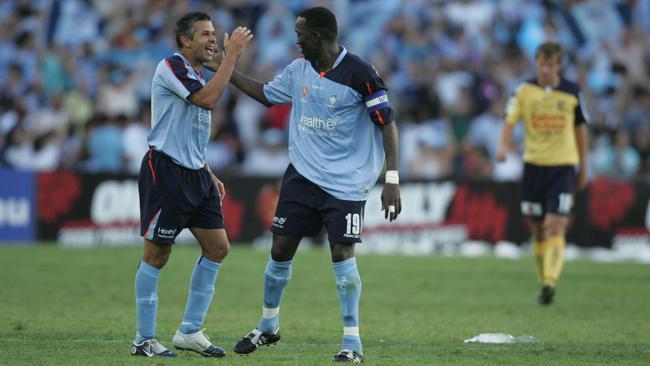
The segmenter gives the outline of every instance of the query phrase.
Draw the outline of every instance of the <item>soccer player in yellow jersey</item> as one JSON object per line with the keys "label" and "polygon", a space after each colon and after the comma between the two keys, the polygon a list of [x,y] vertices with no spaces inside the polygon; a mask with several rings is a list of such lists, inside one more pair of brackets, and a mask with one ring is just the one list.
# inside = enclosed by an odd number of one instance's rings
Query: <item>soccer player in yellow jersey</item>
{"label": "soccer player in yellow jersey", "polygon": [[525,82],[518,86],[508,104],[496,158],[499,162],[505,160],[515,124],[522,120],[525,125],[525,143],[523,183],[523,195],[521,205],[523,215],[531,218],[534,255],[539,278],[542,288],[538,298],[539,305],[550,305],[553,301],[556,283],[561,272],[564,260],[565,235],[573,202],[573,192],[584,188],[587,183],[587,139],[586,114],[582,112],[579,87],[561,76],[562,47],[558,43],[548,42],[540,45],[535,54],[536,78]]}

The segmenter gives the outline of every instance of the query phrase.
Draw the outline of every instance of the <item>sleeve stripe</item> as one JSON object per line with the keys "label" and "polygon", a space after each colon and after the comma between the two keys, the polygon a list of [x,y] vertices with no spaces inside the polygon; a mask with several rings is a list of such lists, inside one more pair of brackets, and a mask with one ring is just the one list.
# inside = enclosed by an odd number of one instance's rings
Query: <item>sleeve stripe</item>
{"label": "sleeve stripe", "polygon": [[376,109],[375,113],[377,117],[379,122],[382,126],[386,124],[385,123],[379,111],[377,110]]}
{"label": "sleeve stripe", "polygon": [[165,62],[171,72],[176,78],[178,81],[182,83],[182,82],[178,77],[174,71],[174,70],[170,63],[168,59],[165,59]]}
{"label": "sleeve stripe", "polygon": [[[188,66],[183,63],[178,57],[174,56],[164,60],[169,69],[176,79],[189,93],[191,93],[201,88],[203,85],[199,80],[193,73],[188,70]],[[179,61],[182,64],[178,64]]]}

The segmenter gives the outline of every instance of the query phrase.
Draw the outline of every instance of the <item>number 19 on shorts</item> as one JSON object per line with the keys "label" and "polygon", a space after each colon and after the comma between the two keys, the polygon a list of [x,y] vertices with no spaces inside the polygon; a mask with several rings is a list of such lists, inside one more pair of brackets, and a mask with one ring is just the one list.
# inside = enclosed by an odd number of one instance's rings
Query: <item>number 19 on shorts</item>
{"label": "number 19 on shorts", "polygon": [[345,217],[347,222],[346,229],[346,234],[349,235],[360,235],[362,228],[362,222],[360,214],[356,213],[348,213]]}

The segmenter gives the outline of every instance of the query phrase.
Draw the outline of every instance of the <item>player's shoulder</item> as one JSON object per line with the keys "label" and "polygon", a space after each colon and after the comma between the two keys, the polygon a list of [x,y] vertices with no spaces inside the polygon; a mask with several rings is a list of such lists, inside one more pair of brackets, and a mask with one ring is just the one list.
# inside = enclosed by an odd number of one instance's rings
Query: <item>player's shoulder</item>
{"label": "player's shoulder", "polygon": [[537,82],[536,78],[528,78],[523,80],[518,84],[517,88],[518,90],[521,89],[533,87],[539,88],[540,87],[538,82]]}
{"label": "player's shoulder", "polygon": [[291,61],[286,67],[286,68],[293,69],[299,69],[304,68],[310,65],[309,61],[308,61],[303,57],[298,57]]}
{"label": "player's shoulder", "polygon": [[173,54],[160,60],[157,66],[156,71],[157,74],[163,73],[167,71],[177,72],[185,68],[184,62],[182,58],[175,54]]}
{"label": "player's shoulder", "polygon": [[365,77],[379,76],[373,65],[368,62],[361,57],[349,51],[348,50],[340,65],[341,68],[345,69],[354,75]]}
{"label": "player's shoulder", "polygon": [[560,83],[557,89],[563,92],[574,95],[578,96],[580,92],[580,88],[578,84],[574,82],[564,78],[561,78]]}
{"label": "player's shoulder", "polygon": [[535,78],[529,78],[527,79],[521,80],[515,84],[514,85],[514,89],[512,89],[512,95],[515,96],[525,92],[531,88],[539,87],[536,82]]}

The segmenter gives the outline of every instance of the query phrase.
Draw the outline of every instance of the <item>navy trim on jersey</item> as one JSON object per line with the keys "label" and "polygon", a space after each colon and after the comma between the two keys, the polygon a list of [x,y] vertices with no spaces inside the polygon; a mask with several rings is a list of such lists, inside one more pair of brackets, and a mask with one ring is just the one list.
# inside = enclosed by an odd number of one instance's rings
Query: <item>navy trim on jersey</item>
{"label": "navy trim on jersey", "polygon": [[176,77],[185,87],[190,93],[187,97],[189,101],[189,95],[203,87],[202,83],[193,75],[191,73],[184,61],[181,57],[177,55],[173,55],[173,56],[166,58],[165,61],[167,65],[171,70]]}
{"label": "navy trim on jersey", "polygon": [[382,126],[392,123],[394,120],[394,113],[388,102],[387,93],[387,87],[382,79],[371,65],[358,56],[353,54],[348,51],[346,55],[336,67],[322,76],[326,78],[340,84],[350,87],[359,93],[363,98],[366,103],[378,97],[382,98],[376,108],[368,109],[369,115],[374,124]]}
{"label": "navy trim on jersey", "polygon": [[[583,124],[588,123],[588,115],[585,113],[583,113],[583,108],[582,104],[583,100],[578,84],[577,84],[562,77],[561,76],[559,86],[553,90],[555,90],[564,92],[576,96],[578,99],[578,104],[575,109],[574,120],[574,125],[577,126]],[[538,82],[536,78],[531,79],[526,82],[542,87]]]}

